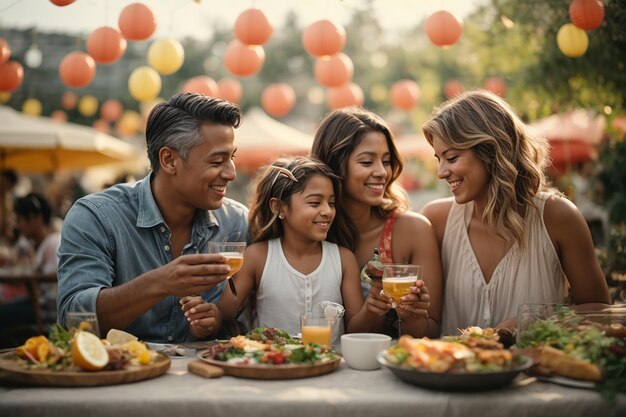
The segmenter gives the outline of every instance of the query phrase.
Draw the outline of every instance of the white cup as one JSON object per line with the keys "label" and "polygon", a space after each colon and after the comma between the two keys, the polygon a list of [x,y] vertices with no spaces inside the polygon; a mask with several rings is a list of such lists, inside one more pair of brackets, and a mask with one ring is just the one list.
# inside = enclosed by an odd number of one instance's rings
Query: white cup
{"label": "white cup", "polygon": [[379,369],[380,365],[376,358],[378,353],[388,348],[391,343],[391,337],[387,335],[374,333],[350,333],[341,336],[341,353],[349,367],[358,370],[372,370]]}

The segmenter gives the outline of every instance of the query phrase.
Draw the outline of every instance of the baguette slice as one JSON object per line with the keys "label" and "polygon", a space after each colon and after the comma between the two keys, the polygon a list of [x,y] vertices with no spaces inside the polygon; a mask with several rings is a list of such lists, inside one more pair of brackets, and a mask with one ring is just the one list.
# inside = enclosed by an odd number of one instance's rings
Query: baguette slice
{"label": "baguette slice", "polygon": [[562,351],[545,345],[541,350],[540,359],[540,364],[553,370],[555,374],[565,377],[581,380],[590,381],[601,381],[602,375],[600,368],[596,365],[590,362],[578,359],[568,355]]}

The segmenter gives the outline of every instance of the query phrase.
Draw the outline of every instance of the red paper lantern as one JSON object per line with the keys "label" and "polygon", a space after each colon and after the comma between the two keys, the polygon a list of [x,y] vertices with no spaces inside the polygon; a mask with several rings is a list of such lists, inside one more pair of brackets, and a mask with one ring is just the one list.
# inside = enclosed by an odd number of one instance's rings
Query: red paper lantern
{"label": "red paper lantern", "polygon": [[10,57],[11,53],[11,51],[10,47],[8,43],[4,38],[0,38],[0,64],[1,64],[8,61]]}
{"label": "red paper lantern", "polygon": [[89,55],[83,52],[75,51],[66,55],[62,60],[59,67],[59,72],[62,82],[69,87],[74,88],[80,88],[89,85],[94,79],[96,72],[96,64],[93,58]]}
{"label": "red paper lantern", "polygon": [[343,27],[325,19],[313,23],[304,30],[302,37],[302,42],[305,49],[310,55],[319,57],[327,55],[333,55],[341,51],[345,44],[346,40],[346,33]]}
{"label": "red paper lantern", "polygon": [[210,77],[206,76],[198,76],[190,78],[183,86],[182,89],[183,92],[199,93],[209,97],[217,97],[218,91],[219,91],[217,83]]}
{"label": "red paper lantern", "polygon": [[457,80],[448,80],[445,84],[444,89],[444,93],[446,97],[446,98],[450,99],[458,95],[462,94],[465,90],[465,89],[462,83]]}
{"label": "red paper lantern", "polygon": [[456,43],[462,34],[463,28],[462,20],[446,10],[441,10],[434,13],[427,18],[425,24],[425,32],[431,42],[436,45],[442,47],[450,46]]}
{"label": "red paper lantern", "polygon": [[61,110],[56,110],[51,113],[51,114],[50,118],[55,121],[58,122],[66,122],[68,118],[67,114],[65,111]]}
{"label": "red paper lantern", "polygon": [[21,85],[23,81],[24,77],[24,73],[22,65],[18,62],[13,60],[8,61],[0,64],[0,91],[5,92],[12,92],[18,89]]}
{"label": "red paper lantern", "polygon": [[76,1],[77,0],[50,0],[50,2],[60,7],[66,6]]}
{"label": "red paper lantern", "polygon": [[278,117],[284,116],[290,112],[295,104],[296,100],[296,95],[294,90],[290,85],[283,83],[278,83],[274,84],[271,84],[264,89],[261,99],[261,104],[264,110],[269,114]]}
{"label": "red paper lantern", "polygon": [[496,77],[490,77],[485,80],[483,86],[484,89],[490,91],[495,94],[501,97],[504,97],[506,92],[506,85],[504,81],[500,78]]}
{"label": "red paper lantern", "polygon": [[218,88],[218,92],[217,96],[228,101],[232,103],[237,103],[242,96],[243,92],[241,84],[238,80],[230,78],[225,78],[217,81]]}
{"label": "red paper lantern", "polygon": [[121,33],[129,40],[137,41],[149,39],[156,29],[157,22],[153,13],[149,7],[141,3],[132,3],[124,8],[120,14],[118,22]]}
{"label": "red paper lantern", "polygon": [[420,90],[416,82],[407,79],[405,80],[399,80],[392,85],[391,92],[391,103],[396,108],[404,110],[410,110],[416,106],[419,98]]}
{"label": "red paper lantern", "polygon": [[119,31],[111,27],[100,27],[91,33],[87,41],[87,51],[97,63],[107,64],[112,63],[120,59],[126,51],[127,45],[127,41],[121,34]]}
{"label": "red paper lantern", "polygon": [[118,100],[113,99],[109,99],[103,103],[100,109],[100,116],[102,120],[114,122],[118,120],[121,116],[124,110],[122,103]]}
{"label": "red paper lantern", "polygon": [[263,47],[256,45],[246,45],[236,39],[231,41],[226,50],[224,56],[224,63],[228,71],[235,75],[243,77],[250,76],[258,72],[261,68],[265,59],[265,55]]}
{"label": "red paper lantern", "polygon": [[605,12],[603,3],[599,0],[573,0],[570,5],[569,9],[569,13],[572,23],[580,29],[591,30],[598,28],[604,20]]}
{"label": "red paper lantern", "polygon": [[63,95],[61,99],[61,104],[64,109],[69,111],[75,108],[77,104],[78,100],[78,97],[74,92],[68,91],[63,94]]}
{"label": "red paper lantern", "polygon": [[320,84],[326,87],[335,87],[351,82],[354,70],[354,66],[351,59],[342,51],[331,56],[324,56],[317,59],[315,64],[314,71],[315,78]]}
{"label": "red paper lantern", "polygon": [[327,89],[327,104],[330,109],[337,109],[349,106],[361,106],[364,102],[364,94],[361,88],[356,83],[348,83],[341,86]]}
{"label": "red paper lantern", "polygon": [[249,45],[263,45],[268,41],[273,31],[273,28],[264,13],[258,9],[252,8],[241,13],[236,20],[234,29],[236,37],[243,43]]}

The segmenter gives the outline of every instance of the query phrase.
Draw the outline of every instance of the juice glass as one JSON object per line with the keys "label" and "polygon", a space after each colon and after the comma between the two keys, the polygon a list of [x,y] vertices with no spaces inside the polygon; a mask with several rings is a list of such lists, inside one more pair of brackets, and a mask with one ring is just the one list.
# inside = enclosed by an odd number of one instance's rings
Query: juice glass
{"label": "juice glass", "polygon": [[[397,310],[398,305],[399,307],[401,297],[410,293],[410,287],[414,285],[417,280],[421,280],[422,266],[418,265],[404,264],[383,264],[383,276],[382,280],[383,286],[382,294],[383,293],[392,299],[392,307]],[[402,335],[401,328],[401,318],[398,313],[397,326],[398,324],[398,338]]]}
{"label": "juice glass", "polygon": [[332,335],[332,330],[334,323],[334,318],[328,317],[322,313],[315,313],[307,312],[301,314],[301,330],[302,342],[303,344],[314,343],[331,347]]}

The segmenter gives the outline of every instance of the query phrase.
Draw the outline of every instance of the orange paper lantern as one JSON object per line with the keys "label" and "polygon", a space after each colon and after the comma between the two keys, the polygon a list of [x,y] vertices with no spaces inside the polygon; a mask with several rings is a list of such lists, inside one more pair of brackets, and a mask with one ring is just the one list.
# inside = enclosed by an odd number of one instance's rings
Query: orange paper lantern
{"label": "orange paper lantern", "polygon": [[60,7],[66,6],[76,1],[77,0],[50,0],[50,2]]}
{"label": "orange paper lantern", "polygon": [[55,121],[58,122],[62,123],[67,121],[68,117],[66,112],[62,110],[56,110],[51,113],[51,114],[50,118]]}
{"label": "orange paper lantern", "polygon": [[235,39],[229,43],[224,55],[224,63],[228,71],[235,75],[243,77],[250,76],[258,72],[264,63],[265,57],[264,49],[260,46],[256,45],[246,45]]}
{"label": "orange paper lantern", "polygon": [[114,122],[120,118],[124,110],[122,103],[118,100],[113,99],[109,99],[103,103],[100,109],[100,116],[102,120]]}
{"label": "orange paper lantern", "polygon": [[125,52],[127,47],[127,42],[126,40],[119,31],[111,27],[100,27],[91,33],[87,41],[87,51],[97,63],[108,64],[115,62],[121,58]]}
{"label": "orange paper lantern", "polygon": [[588,30],[592,30],[598,28],[604,20],[605,14],[604,4],[599,0],[573,0],[570,5],[569,10],[569,14],[573,24],[581,29]]}
{"label": "orange paper lantern", "polygon": [[361,88],[356,83],[348,83],[341,86],[327,89],[327,103],[329,108],[334,110],[340,108],[354,105],[357,106],[361,106],[364,102],[364,94]]}
{"label": "orange paper lantern", "polygon": [[335,87],[351,82],[354,71],[354,66],[352,61],[343,51],[330,56],[324,56],[317,59],[314,68],[314,74],[317,81],[322,85],[326,87]]}
{"label": "orange paper lantern", "polygon": [[10,57],[11,53],[11,51],[10,47],[8,43],[5,38],[0,38],[0,64],[1,64],[8,61]]}
{"label": "orange paper lantern", "polygon": [[504,81],[500,78],[496,77],[490,77],[485,80],[483,86],[484,89],[490,91],[495,94],[501,97],[504,97],[506,93],[506,85]]}
{"label": "orange paper lantern", "polygon": [[261,104],[264,110],[269,114],[278,117],[286,116],[292,109],[296,101],[296,95],[294,90],[290,85],[283,83],[269,84],[263,91],[261,99]]}
{"label": "orange paper lantern", "polygon": [[465,89],[462,83],[457,80],[452,79],[454,80],[448,80],[445,84],[444,89],[444,93],[446,97],[446,98],[450,99],[458,95],[464,93]]}
{"label": "orange paper lantern", "polygon": [[392,85],[391,92],[391,103],[396,108],[404,110],[410,110],[416,106],[419,98],[420,90],[416,82],[406,79],[404,80],[399,80]]}
{"label": "orange paper lantern", "polygon": [[224,99],[232,103],[237,103],[242,96],[243,92],[241,84],[238,80],[230,78],[225,78],[217,81],[218,88],[218,92],[217,97]]}
{"label": "orange paper lantern", "polygon": [[433,44],[442,47],[451,46],[457,42],[462,34],[463,28],[462,20],[446,10],[442,10],[432,14],[426,19],[425,26],[426,35]]}
{"label": "orange paper lantern", "polygon": [[21,85],[23,81],[24,77],[24,73],[22,65],[18,62],[13,60],[8,61],[0,64],[0,91],[5,92],[12,92],[18,89]]}
{"label": "orange paper lantern", "polygon": [[69,111],[75,108],[77,104],[78,100],[78,97],[74,92],[68,91],[63,94],[63,95],[61,99],[61,104],[64,109]]}
{"label": "orange paper lantern", "polygon": [[302,42],[305,49],[310,55],[319,57],[327,55],[333,55],[341,51],[345,44],[346,40],[346,33],[343,27],[328,20],[324,19],[313,23],[304,30],[302,37]]}
{"label": "orange paper lantern", "polygon": [[236,37],[243,43],[249,45],[263,45],[268,41],[273,31],[273,28],[264,13],[260,9],[251,8],[241,13],[236,20],[234,29]]}
{"label": "orange paper lantern", "polygon": [[129,40],[136,41],[145,40],[151,37],[156,29],[157,22],[153,13],[149,7],[141,3],[132,3],[124,8],[120,14],[118,22],[121,33]]}
{"label": "orange paper lantern", "polygon": [[66,86],[73,88],[80,88],[89,85],[94,79],[96,72],[96,64],[93,58],[89,55],[83,52],[75,51],[66,55],[62,60],[59,67],[59,74],[62,81]]}
{"label": "orange paper lantern", "polygon": [[182,88],[182,92],[198,93],[210,97],[217,97],[219,89],[217,84],[211,77],[205,76],[195,76],[186,81]]}

